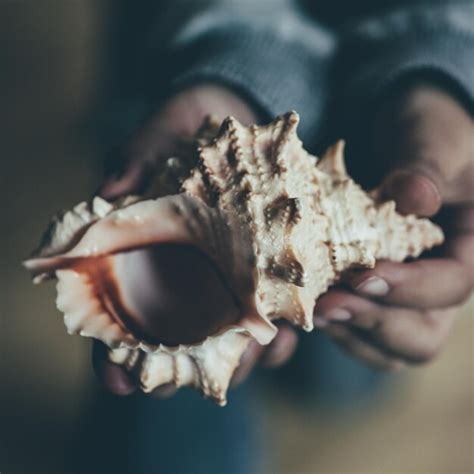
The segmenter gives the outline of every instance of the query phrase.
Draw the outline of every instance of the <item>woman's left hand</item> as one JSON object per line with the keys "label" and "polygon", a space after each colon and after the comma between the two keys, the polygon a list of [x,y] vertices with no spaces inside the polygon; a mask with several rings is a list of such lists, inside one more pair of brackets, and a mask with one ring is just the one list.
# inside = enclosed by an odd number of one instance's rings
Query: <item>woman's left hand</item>
{"label": "woman's left hand", "polygon": [[443,227],[446,240],[441,249],[435,249],[437,255],[404,263],[379,261],[374,269],[354,273],[344,286],[333,288],[318,301],[316,307],[315,324],[347,352],[370,365],[387,370],[396,370],[404,365],[430,361],[438,354],[445,344],[459,306],[471,295],[474,282],[474,124],[471,116],[455,98],[432,84],[420,83],[411,86],[400,95],[385,104],[376,119],[375,134],[376,157],[394,164],[382,187],[385,197],[395,199],[399,212],[432,217]]}

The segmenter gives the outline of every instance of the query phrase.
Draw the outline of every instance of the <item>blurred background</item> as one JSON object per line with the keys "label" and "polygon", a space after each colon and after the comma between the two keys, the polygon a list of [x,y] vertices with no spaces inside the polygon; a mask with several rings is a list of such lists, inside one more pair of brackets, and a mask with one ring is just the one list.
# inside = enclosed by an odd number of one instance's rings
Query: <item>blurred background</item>
{"label": "blurred background", "polygon": [[[69,473],[76,463],[70,457],[88,457],[87,444],[81,437],[83,428],[94,414],[91,408],[102,392],[90,369],[90,342],[79,337],[67,336],[61,316],[54,306],[54,284],[33,287],[20,262],[35,247],[49,217],[59,209],[69,207],[92,194],[100,182],[102,157],[113,140],[103,123],[104,110],[114,110],[114,104],[130,98],[138,55],[139,33],[124,41],[134,23],[145,22],[153,2],[144,2],[139,14],[125,2],[106,0],[0,0],[0,53],[1,233],[0,362],[1,366],[0,411],[0,473]],[[326,404],[311,406],[297,402],[286,392],[260,387],[258,403],[264,416],[263,430],[267,453],[265,471],[271,473],[473,473],[473,390],[474,392],[472,300],[461,311],[448,346],[442,356],[428,367],[410,370],[386,391],[360,404],[328,408]],[[125,440],[135,435],[129,432],[122,435]]]}

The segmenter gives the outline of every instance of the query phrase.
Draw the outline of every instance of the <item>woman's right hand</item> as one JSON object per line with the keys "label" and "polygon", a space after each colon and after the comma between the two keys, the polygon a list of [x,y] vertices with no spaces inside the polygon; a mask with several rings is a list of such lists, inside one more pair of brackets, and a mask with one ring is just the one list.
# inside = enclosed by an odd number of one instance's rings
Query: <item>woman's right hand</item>
{"label": "woman's right hand", "polygon": [[[173,156],[182,156],[205,117],[211,113],[222,119],[230,114],[246,125],[258,122],[258,116],[243,99],[226,88],[212,85],[201,85],[182,91],[171,98],[126,141],[117,154],[111,156],[107,162],[105,179],[97,193],[109,201],[125,195],[144,193],[161,161]],[[235,385],[243,381],[258,362],[268,367],[276,367],[284,363],[293,354],[297,341],[296,332],[288,326],[281,326],[277,335],[269,346],[262,347],[256,343],[251,343],[234,375],[233,384]],[[179,301],[191,293],[202,296],[195,304],[204,304],[200,301],[221,301],[220,306],[213,308],[217,316],[227,309],[229,299],[223,294],[216,298],[216,292],[225,292],[224,288],[209,288],[205,280],[211,273],[210,263],[203,257],[195,254],[188,266],[202,275],[192,279],[201,288],[186,289],[186,279],[191,284],[187,275],[175,275],[175,281],[182,277],[183,285],[165,286],[156,289],[163,294],[163,307],[171,308],[176,301],[176,312],[180,309]],[[93,354],[93,365],[98,376],[107,389],[116,394],[125,395],[132,393],[137,388],[137,383],[123,368],[108,361],[107,356],[107,347],[98,341],[94,341]],[[160,387],[153,393],[159,397],[174,394],[174,387]],[[163,268],[161,272],[177,272],[172,268]],[[206,300],[206,292],[211,293]],[[167,265],[168,258],[162,264]]]}

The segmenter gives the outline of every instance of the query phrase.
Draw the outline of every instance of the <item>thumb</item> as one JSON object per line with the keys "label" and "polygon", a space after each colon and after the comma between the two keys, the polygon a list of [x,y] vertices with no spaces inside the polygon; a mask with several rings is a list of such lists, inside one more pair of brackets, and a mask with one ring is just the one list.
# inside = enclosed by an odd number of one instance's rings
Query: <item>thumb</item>
{"label": "thumb", "polygon": [[472,134],[472,119],[462,105],[452,96],[436,86],[421,83],[402,91],[383,104],[375,122],[374,135],[375,152],[379,156],[385,156],[388,165],[393,167],[382,184],[381,195],[395,200],[399,211],[403,213],[411,213],[421,216],[431,216],[437,213],[443,203],[455,203],[465,200],[471,183],[470,175],[473,145]]}
{"label": "thumb", "polygon": [[442,204],[442,194],[441,192],[442,184],[440,179],[434,175],[429,176],[425,173],[419,171],[401,168],[393,171],[387,176],[382,185],[381,191],[384,198],[395,200],[396,204],[397,210],[403,214],[413,214],[427,217],[432,216],[438,212]]}

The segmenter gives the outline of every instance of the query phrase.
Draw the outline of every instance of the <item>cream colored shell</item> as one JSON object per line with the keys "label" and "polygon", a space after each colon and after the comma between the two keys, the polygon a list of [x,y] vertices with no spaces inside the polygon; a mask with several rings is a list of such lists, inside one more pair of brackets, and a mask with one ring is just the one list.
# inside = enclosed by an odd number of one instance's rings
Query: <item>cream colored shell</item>
{"label": "cream colored shell", "polygon": [[[339,142],[328,150],[321,160],[306,152],[296,134],[298,114],[289,112],[268,125],[245,127],[229,116],[216,133],[210,126],[200,135],[196,162],[185,167],[181,194],[145,200],[130,198],[110,205],[98,196],[90,203],[82,203],[55,220],[35,257],[25,263],[39,281],[49,276],[58,278],[58,308],[65,314],[65,322],[69,332],[100,339],[110,347],[109,359],[135,374],[143,390],[148,392],[162,385],[192,386],[224,406],[229,382],[249,342],[254,338],[261,344],[268,344],[276,334],[272,319],[283,318],[307,331],[312,331],[315,301],[347,270],[354,267],[373,267],[377,259],[405,260],[443,241],[442,231],[428,220],[396,214],[394,202],[378,202],[376,193],[367,194],[347,175],[343,158],[343,142]],[[234,325],[223,328],[200,343],[170,347],[149,344],[139,338],[104,302],[93,289],[94,278],[101,278],[87,270],[77,271],[77,263],[95,258],[110,257],[127,249],[160,243],[173,242],[194,245],[208,255],[220,269],[231,292],[240,303],[241,319]],[[158,181],[173,174],[165,169]],[[168,161],[174,167],[179,157]]]}

